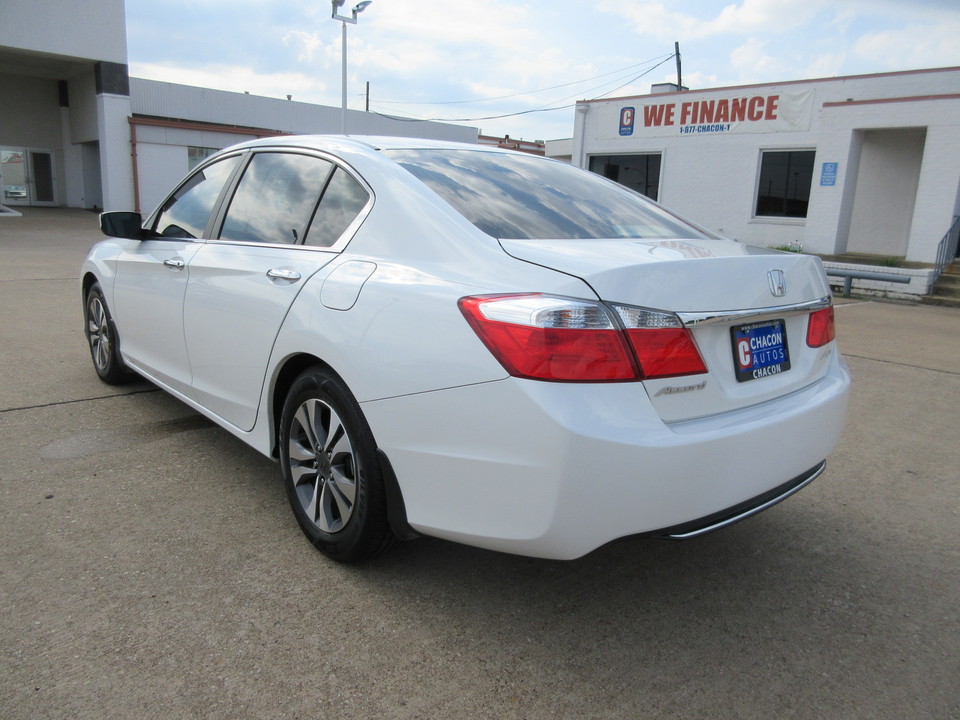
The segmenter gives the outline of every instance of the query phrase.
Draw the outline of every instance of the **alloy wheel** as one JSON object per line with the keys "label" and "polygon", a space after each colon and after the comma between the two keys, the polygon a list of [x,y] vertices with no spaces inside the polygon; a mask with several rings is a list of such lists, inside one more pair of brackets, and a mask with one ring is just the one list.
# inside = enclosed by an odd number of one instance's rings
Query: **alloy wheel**
{"label": "alloy wheel", "polygon": [[328,404],[319,399],[311,398],[302,403],[292,418],[287,449],[291,476],[298,499],[305,514],[321,531],[332,534],[344,529],[353,515],[356,499],[358,466],[357,457],[347,431],[337,412]]}
{"label": "alloy wheel", "polygon": [[89,300],[88,305],[87,332],[94,364],[101,373],[106,372],[109,366],[111,354],[111,342],[108,317],[104,305],[98,296],[92,295]]}

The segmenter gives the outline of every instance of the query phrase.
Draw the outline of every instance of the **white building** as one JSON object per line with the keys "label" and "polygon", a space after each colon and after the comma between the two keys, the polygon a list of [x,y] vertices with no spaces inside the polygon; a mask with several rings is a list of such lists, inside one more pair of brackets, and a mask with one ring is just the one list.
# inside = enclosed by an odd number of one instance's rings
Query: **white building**
{"label": "white building", "polygon": [[4,204],[67,205],[91,207],[96,202],[126,209],[134,205],[132,175],[128,144],[130,105],[127,72],[126,33],[123,0],[104,0],[80,4],[71,0],[3,0],[0,4],[0,154]]}
{"label": "white building", "polygon": [[[0,187],[0,206],[36,205],[151,210],[163,196],[195,163],[215,150],[253,137],[285,134],[340,133],[340,109],[303,103],[138,79],[128,77],[124,0],[0,0]],[[478,128],[432,122],[403,122],[370,113],[348,110],[347,127],[351,134],[412,136],[477,143]]]}
{"label": "white building", "polygon": [[728,237],[768,247],[791,246],[822,254],[860,253],[899,257],[923,263],[934,263],[938,245],[960,211],[960,67],[688,91],[659,93],[643,96],[579,102],[576,109],[572,163],[599,172],[648,195],[689,218]]}

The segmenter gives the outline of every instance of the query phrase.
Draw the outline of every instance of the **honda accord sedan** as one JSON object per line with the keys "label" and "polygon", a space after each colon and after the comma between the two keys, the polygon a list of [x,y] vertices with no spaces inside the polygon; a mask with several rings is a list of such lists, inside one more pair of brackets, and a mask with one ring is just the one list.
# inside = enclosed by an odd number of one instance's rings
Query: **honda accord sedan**
{"label": "honda accord sedan", "polygon": [[561,163],[489,147],[396,138],[301,136],[252,141],[220,151],[187,176],[151,215],[109,211],[100,218],[107,239],[92,248],[81,270],[86,333],[95,371],[108,384],[144,377],[279,463],[290,505],[305,535],[325,555],[346,563],[370,558],[402,539],[425,535],[530,556],[572,560],[625,535],[691,538],[741,520],[788,497],[818,476],[839,437],[846,411],[850,377],[836,347],[830,289],[818,258],[752,247],[716,236],[616,183]]}

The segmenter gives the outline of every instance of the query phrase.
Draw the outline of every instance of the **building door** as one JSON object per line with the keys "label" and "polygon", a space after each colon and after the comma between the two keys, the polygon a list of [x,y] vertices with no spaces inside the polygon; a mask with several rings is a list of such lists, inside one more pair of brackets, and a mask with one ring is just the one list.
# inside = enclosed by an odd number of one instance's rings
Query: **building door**
{"label": "building door", "polygon": [[56,206],[55,175],[52,151],[20,148],[0,148],[0,177],[2,177],[2,203],[9,205],[27,205]]}
{"label": "building door", "polygon": [[27,172],[25,151],[21,149],[0,149],[0,175],[3,184],[2,203],[8,205],[25,205],[29,204],[26,179]]}
{"label": "building door", "polygon": [[37,150],[28,150],[30,173],[28,180],[28,185],[30,192],[32,205],[52,206],[56,205],[56,195],[55,191],[53,154],[49,151]]}

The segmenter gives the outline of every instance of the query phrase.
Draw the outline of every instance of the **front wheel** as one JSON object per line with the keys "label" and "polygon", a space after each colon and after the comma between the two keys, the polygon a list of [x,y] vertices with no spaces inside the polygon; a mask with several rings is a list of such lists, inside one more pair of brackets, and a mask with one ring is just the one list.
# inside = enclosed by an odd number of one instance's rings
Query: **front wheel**
{"label": "front wheel", "polygon": [[85,332],[88,342],[94,367],[101,380],[112,385],[124,384],[133,381],[136,377],[126,366],[120,357],[116,330],[99,283],[93,283],[87,292],[84,306]]}
{"label": "front wheel", "polygon": [[301,529],[321,552],[339,562],[359,562],[376,556],[392,545],[395,539],[388,525],[384,482],[373,436],[356,401],[340,378],[328,370],[318,367],[302,373],[293,384],[284,403],[279,430],[280,458],[288,498]]}

